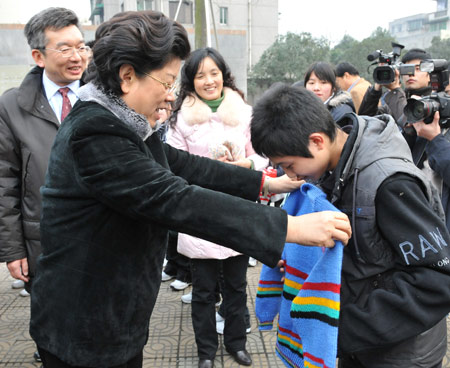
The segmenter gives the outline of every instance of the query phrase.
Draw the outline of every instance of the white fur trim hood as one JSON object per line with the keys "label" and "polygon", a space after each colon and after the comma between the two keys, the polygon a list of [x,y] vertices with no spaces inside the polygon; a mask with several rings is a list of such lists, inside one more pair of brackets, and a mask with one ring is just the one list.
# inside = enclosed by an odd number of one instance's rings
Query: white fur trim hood
{"label": "white fur trim hood", "polygon": [[351,94],[349,92],[340,90],[337,94],[330,98],[330,99],[327,104],[332,107],[334,107],[351,102],[352,100]]}
{"label": "white fur trim hood", "polygon": [[[217,113],[224,124],[231,126],[237,126],[240,124],[242,111],[246,111],[249,107],[237,92],[227,87],[224,87],[224,98],[217,110]],[[209,121],[213,113],[210,107],[196,95],[186,97],[183,102],[180,111],[181,114],[186,123],[191,126]]]}

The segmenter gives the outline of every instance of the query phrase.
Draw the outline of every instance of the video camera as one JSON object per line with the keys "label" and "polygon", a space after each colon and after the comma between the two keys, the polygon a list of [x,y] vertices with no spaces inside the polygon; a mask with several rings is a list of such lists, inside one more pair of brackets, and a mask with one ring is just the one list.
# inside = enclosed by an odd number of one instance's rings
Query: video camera
{"label": "video camera", "polygon": [[368,67],[381,63],[388,65],[381,65],[376,67],[373,72],[373,78],[375,82],[381,85],[385,85],[394,82],[395,78],[395,70],[398,68],[400,75],[414,75],[415,71],[415,65],[411,64],[404,64],[397,62],[397,60],[401,53],[401,51],[404,47],[403,45],[392,42],[393,51],[388,54],[383,53],[382,50],[377,50],[367,56],[368,61],[375,61]]}
{"label": "video camera", "polygon": [[409,124],[423,120],[425,124],[430,124],[433,120],[435,112],[439,111],[440,117],[440,124],[441,126],[445,125],[450,118],[450,96],[445,93],[444,91],[449,82],[448,62],[443,59],[430,59],[421,61],[420,66],[420,70],[429,73],[432,90],[433,91],[430,96],[426,96],[420,99],[409,98],[404,109],[404,113]]}

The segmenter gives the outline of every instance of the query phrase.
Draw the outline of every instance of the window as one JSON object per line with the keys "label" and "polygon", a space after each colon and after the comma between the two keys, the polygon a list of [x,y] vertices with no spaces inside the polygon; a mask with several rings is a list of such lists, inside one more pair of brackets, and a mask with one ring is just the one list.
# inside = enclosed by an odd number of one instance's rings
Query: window
{"label": "window", "polygon": [[447,28],[447,22],[445,21],[441,22],[439,22],[431,24],[430,27],[430,31],[433,32],[439,31],[442,30],[446,30]]}
{"label": "window", "polygon": [[398,24],[396,25],[392,25],[391,33],[393,34],[402,32],[402,24]]}
{"label": "window", "polygon": [[147,10],[153,10],[153,0],[137,0],[136,5],[137,5],[137,9],[138,11]]}
{"label": "window", "polygon": [[448,0],[437,0],[437,11],[442,11],[447,10],[448,4]]}
{"label": "window", "polygon": [[408,22],[408,31],[416,31],[421,29],[422,27],[422,19],[417,19],[419,20],[413,20]]}
{"label": "window", "polygon": [[[181,23],[186,24],[193,24],[193,1],[183,0],[181,2],[181,6],[176,20]],[[180,2],[179,0],[170,0],[169,3],[169,18],[174,19]]]}
{"label": "window", "polygon": [[223,25],[229,24],[228,23],[228,7],[220,7],[220,12],[219,23]]}

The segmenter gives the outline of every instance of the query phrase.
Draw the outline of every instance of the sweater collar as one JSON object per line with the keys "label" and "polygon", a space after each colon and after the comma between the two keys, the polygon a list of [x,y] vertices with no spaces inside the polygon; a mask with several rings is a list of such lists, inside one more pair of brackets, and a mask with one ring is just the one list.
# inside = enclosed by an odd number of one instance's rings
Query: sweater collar
{"label": "sweater collar", "polygon": [[140,114],[128,107],[124,101],[119,97],[112,93],[104,91],[104,89],[96,85],[91,82],[82,87],[78,90],[79,100],[86,101],[96,102],[112,113],[137,134],[142,140],[146,139],[159,129],[160,124],[159,121],[153,129],[144,115]]}
{"label": "sweater collar", "polygon": [[212,112],[216,112],[218,108],[222,102],[224,98],[224,95],[223,90],[220,98],[213,100],[208,100],[201,98],[201,100],[205,103],[211,108]]}
{"label": "sweater collar", "polygon": [[417,89],[405,89],[405,93],[407,98],[409,98],[414,95],[421,96],[427,96],[431,94],[432,93],[432,89],[430,85],[426,87],[421,88]]}

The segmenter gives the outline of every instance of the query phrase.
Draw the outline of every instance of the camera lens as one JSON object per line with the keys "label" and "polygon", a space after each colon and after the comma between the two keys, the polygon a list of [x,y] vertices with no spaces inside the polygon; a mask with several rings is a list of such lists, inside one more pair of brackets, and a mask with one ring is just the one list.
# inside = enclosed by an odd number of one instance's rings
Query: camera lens
{"label": "camera lens", "polygon": [[374,69],[373,76],[374,81],[379,84],[388,84],[392,83],[395,79],[395,72],[393,67],[388,65],[383,65],[385,66],[379,66]]}
{"label": "camera lens", "polygon": [[418,102],[414,104],[412,108],[411,114],[412,116],[416,121],[423,120],[426,114],[425,113],[425,107],[423,102],[417,101]]}
{"label": "camera lens", "polygon": [[[431,100],[424,100],[408,99],[407,104],[404,109],[404,113],[407,119],[407,121],[412,123],[424,120],[428,118],[433,116],[436,111],[439,111],[440,106],[438,102]],[[424,122],[428,123],[427,121]]]}

